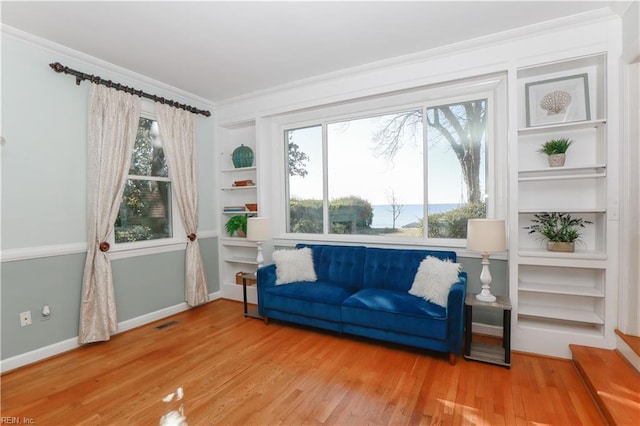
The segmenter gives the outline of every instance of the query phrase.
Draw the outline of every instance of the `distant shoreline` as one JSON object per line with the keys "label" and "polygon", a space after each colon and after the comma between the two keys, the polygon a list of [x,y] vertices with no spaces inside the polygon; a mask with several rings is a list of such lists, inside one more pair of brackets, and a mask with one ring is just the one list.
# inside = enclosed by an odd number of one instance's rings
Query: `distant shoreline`
{"label": "distant shoreline", "polygon": [[[389,228],[393,228],[393,222],[392,205],[387,204],[383,205],[372,205],[373,211],[373,218],[371,228],[380,229]],[[397,217],[395,228],[400,228],[418,221],[424,217],[423,204],[410,204],[408,205],[401,205],[402,209],[401,214]],[[441,204],[428,204],[428,214],[434,214],[449,211],[459,207],[463,204],[455,203],[445,203]]]}

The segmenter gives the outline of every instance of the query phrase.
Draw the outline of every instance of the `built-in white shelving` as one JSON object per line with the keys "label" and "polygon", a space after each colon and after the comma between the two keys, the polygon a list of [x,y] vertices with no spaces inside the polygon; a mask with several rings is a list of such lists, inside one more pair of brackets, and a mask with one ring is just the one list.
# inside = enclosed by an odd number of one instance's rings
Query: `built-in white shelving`
{"label": "built-in white shelving", "polygon": [[[608,311],[610,284],[615,275],[610,255],[612,249],[610,236],[611,205],[617,203],[610,174],[612,148],[610,139],[612,132],[607,120],[607,69],[610,65],[605,53],[517,69],[518,127],[511,157],[517,165],[512,175],[511,198],[517,201],[510,215],[513,225],[510,235],[510,266],[511,296],[514,303],[514,349],[536,352],[542,338],[547,354],[566,356],[571,343],[605,346],[613,327],[609,323],[612,317]],[[587,75],[589,116],[588,120],[526,128],[526,86],[530,83],[546,82],[583,74]],[[590,222],[581,231],[582,235],[573,253],[553,252],[546,250],[546,242],[527,230],[537,212],[565,212]],[[567,137],[573,141],[568,151],[565,165],[561,167],[549,167],[546,156],[538,151],[545,141]]]}
{"label": "built-in white shelving", "polygon": [[[257,194],[258,188],[256,160],[256,129],[255,122],[250,121],[238,125],[222,126],[218,127],[218,138],[220,149],[219,167],[220,221],[221,236],[219,240],[220,266],[220,277],[221,289],[224,297],[237,300],[242,300],[242,286],[237,284],[236,277],[237,272],[255,272],[257,267],[257,252],[256,243],[242,237],[226,235],[225,224],[230,218],[237,215],[258,216],[260,211],[250,211],[245,205],[250,204],[257,204]],[[232,153],[240,144],[251,148],[254,152],[254,165],[247,167],[235,168],[232,161]],[[255,304],[256,298],[255,287],[248,287],[248,300]],[[234,186],[234,182],[243,180],[252,180],[255,185]],[[225,211],[225,207],[232,207],[244,210],[236,211]]]}

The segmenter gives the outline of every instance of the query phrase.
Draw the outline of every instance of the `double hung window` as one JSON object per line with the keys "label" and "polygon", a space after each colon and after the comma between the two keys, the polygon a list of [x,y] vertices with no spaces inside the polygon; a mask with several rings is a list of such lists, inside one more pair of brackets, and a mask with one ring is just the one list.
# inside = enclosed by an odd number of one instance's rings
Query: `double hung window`
{"label": "double hung window", "polygon": [[162,143],[159,133],[157,121],[151,118],[140,117],[137,134],[128,175],[125,185],[123,197],[119,213],[116,219],[114,237],[115,243],[127,243],[151,240],[169,239],[173,237],[172,193],[168,167],[164,154]]}

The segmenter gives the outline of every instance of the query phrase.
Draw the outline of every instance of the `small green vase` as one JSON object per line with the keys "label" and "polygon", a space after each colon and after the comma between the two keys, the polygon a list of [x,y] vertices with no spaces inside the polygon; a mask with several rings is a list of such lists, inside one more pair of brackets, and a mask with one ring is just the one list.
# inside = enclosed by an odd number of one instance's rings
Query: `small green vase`
{"label": "small green vase", "polygon": [[242,144],[235,149],[232,154],[232,161],[235,168],[251,167],[253,165],[254,155],[253,150],[249,147]]}

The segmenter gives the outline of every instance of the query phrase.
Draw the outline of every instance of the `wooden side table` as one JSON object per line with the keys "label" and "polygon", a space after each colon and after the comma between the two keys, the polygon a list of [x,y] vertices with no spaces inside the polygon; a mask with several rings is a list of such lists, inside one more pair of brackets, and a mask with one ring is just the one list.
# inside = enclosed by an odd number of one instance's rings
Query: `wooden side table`
{"label": "wooden side table", "polygon": [[[497,300],[494,302],[484,302],[477,299],[475,294],[467,293],[465,301],[465,348],[464,359],[473,360],[495,364],[510,368],[511,364],[511,313],[512,307],[510,299],[505,296],[496,296]],[[472,314],[474,306],[492,309],[500,309],[503,313],[503,342],[502,346],[476,342],[472,342]]]}
{"label": "wooden side table", "polygon": [[255,284],[247,284],[247,280],[250,279],[257,285],[257,275],[254,273],[244,273],[240,276],[242,277],[243,293],[244,315],[245,317],[249,317],[253,318],[262,319],[262,317],[260,316],[258,308],[248,309],[247,292],[247,286]]}

